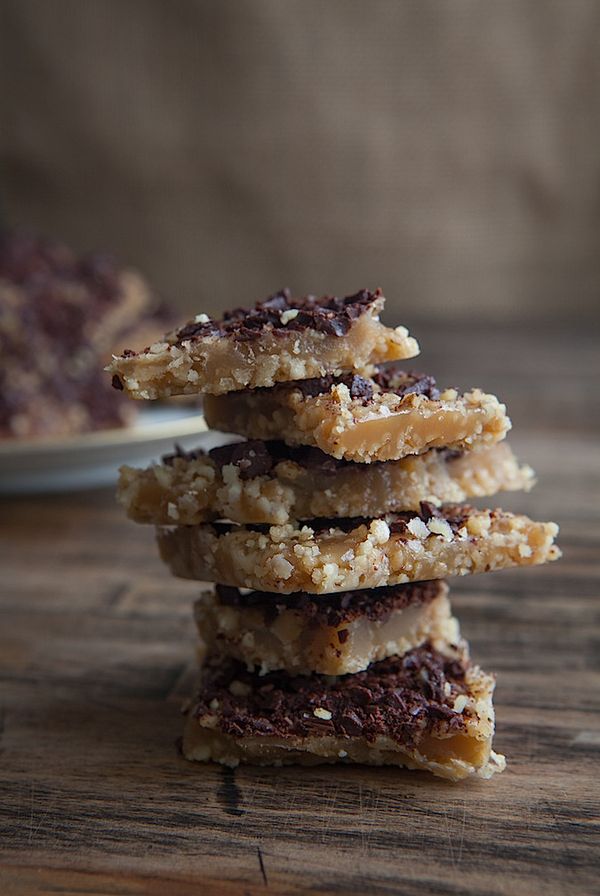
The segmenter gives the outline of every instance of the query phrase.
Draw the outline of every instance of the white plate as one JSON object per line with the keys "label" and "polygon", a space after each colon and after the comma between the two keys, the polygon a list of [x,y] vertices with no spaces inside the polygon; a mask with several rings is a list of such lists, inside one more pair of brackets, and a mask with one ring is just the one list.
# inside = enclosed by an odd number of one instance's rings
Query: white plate
{"label": "white plate", "polygon": [[115,484],[119,466],[123,464],[146,465],[172,451],[175,443],[188,450],[197,447],[208,449],[223,442],[222,434],[208,431],[203,416],[196,410],[183,410],[179,408],[152,408],[141,410],[135,424],[127,428],[99,431],[68,438],[22,441],[8,440],[0,442],[0,493],[7,494],[66,491]]}

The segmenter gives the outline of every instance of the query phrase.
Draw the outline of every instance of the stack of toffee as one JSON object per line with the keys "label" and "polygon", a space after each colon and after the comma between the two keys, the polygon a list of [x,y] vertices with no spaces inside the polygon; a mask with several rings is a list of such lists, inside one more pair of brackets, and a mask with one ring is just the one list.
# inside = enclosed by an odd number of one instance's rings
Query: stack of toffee
{"label": "stack of toffee", "polygon": [[122,468],[118,496],[132,520],[157,525],[160,554],[175,575],[218,584],[201,595],[194,609],[204,657],[199,688],[187,716],[182,748],[188,759],[217,761],[227,765],[354,762],[422,769],[455,781],[474,774],[485,778],[504,767],[504,758],[492,751],[494,679],[473,663],[449,605],[446,577],[540,563],[559,557],[556,525],[497,510],[478,510],[467,501],[503,490],[529,489],[534,482],[532,469],[519,464],[504,439],[510,427],[504,404],[480,390],[439,389],[431,376],[406,370],[397,363],[418,355],[418,345],[404,327],[387,328],[379,321],[384,295],[364,290],[350,297],[293,298],[287,289],[248,309],[234,309],[217,322],[203,314],[142,352],[126,351],[112,362],[113,385],[135,398],[152,399],[181,394],[202,394],[208,427],[245,438],[208,451],[176,452],[146,470]]}

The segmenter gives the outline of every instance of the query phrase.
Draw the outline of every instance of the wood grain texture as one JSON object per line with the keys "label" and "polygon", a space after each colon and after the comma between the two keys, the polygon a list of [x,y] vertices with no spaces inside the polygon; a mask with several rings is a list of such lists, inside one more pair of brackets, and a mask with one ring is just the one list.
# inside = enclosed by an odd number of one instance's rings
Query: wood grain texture
{"label": "wood grain texture", "polygon": [[[191,690],[194,674],[194,637],[190,606],[199,586],[170,579],[155,555],[151,530],[128,523],[107,492],[4,500],[0,512],[1,613],[0,622],[0,894],[157,894],[239,893],[476,894],[516,896],[540,892],[562,896],[597,893],[599,866],[600,649],[599,548],[600,454],[589,402],[598,402],[589,385],[595,362],[588,334],[496,334],[488,361],[477,338],[430,332],[429,367],[445,370],[460,386],[479,381],[504,393],[518,424],[512,441],[522,458],[534,464],[541,482],[531,495],[502,496],[503,506],[559,521],[564,559],[546,568],[507,571],[455,582],[451,597],[476,659],[498,676],[496,748],[508,755],[508,770],[490,781],[454,785],[417,773],[391,769],[225,769],[188,763],[178,755],[174,742],[181,732],[180,704]],[[534,396],[548,394],[550,382],[557,401],[544,414]],[[569,372],[576,356],[578,373]]]}

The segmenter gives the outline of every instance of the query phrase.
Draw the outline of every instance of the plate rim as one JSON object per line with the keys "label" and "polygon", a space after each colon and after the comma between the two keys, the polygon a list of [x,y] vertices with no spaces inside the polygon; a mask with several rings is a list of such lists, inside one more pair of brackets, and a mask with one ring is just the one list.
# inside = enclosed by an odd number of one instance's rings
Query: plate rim
{"label": "plate rim", "polygon": [[129,426],[94,431],[74,436],[23,440],[13,439],[0,441],[0,458],[7,458],[13,456],[30,456],[59,453],[76,450],[95,450],[158,440],[165,438],[175,438],[204,433],[208,430],[203,413],[200,411],[164,420],[138,422]]}

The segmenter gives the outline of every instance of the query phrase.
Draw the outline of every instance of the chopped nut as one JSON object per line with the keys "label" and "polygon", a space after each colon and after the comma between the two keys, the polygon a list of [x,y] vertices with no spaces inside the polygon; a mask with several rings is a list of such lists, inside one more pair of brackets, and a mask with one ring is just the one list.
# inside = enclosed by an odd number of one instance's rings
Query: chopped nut
{"label": "chopped nut", "polygon": [[372,537],[374,542],[377,544],[383,544],[389,540],[390,534],[390,530],[388,524],[382,519],[377,519],[372,522],[369,528],[369,533]]}
{"label": "chopped nut", "polygon": [[291,320],[297,317],[299,313],[299,309],[288,309],[281,313],[280,318],[281,323],[285,326]]}
{"label": "chopped nut", "polygon": [[243,682],[235,679],[229,684],[229,689],[230,693],[234,696],[243,697],[249,695],[251,692],[251,687]]}
{"label": "chopped nut", "polygon": [[465,709],[469,702],[468,698],[465,694],[457,696],[454,702],[453,708],[455,712],[460,713]]}
{"label": "chopped nut", "polygon": [[294,569],[291,563],[282,555],[276,555],[272,561],[272,567],[274,574],[284,580],[288,579],[291,575]]}
{"label": "chopped nut", "polygon": [[206,714],[201,718],[200,723],[201,727],[206,728],[213,729],[217,727],[218,723],[218,716],[210,714]]}
{"label": "chopped nut", "polygon": [[243,635],[241,639],[241,646],[247,649],[252,649],[255,645],[255,639],[254,634],[250,631],[246,631]]}
{"label": "chopped nut", "polygon": [[419,517],[415,517],[408,522],[407,527],[410,532],[417,537],[423,539],[429,537],[430,532],[427,526]]}
{"label": "chopped nut", "polygon": [[[257,303],[246,309],[238,308],[218,319],[199,312],[184,326],[164,336],[164,349],[156,354],[127,352],[113,359],[109,372],[120,377],[134,374],[150,399],[164,398],[172,395],[206,393],[212,396],[229,394],[233,391],[274,386],[341,373],[353,368],[365,370],[385,361],[400,361],[418,355],[418,345],[405,329],[390,329],[378,320],[385,300],[379,291],[362,290],[354,296],[346,296],[343,302],[334,296],[293,298],[288,294]],[[184,366],[173,369],[169,363],[178,353],[184,356]],[[188,380],[187,371],[191,366],[199,372],[199,380]],[[240,351],[241,344],[250,346],[250,351]],[[293,325],[288,331],[287,324],[293,321]],[[141,397],[139,388],[134,397]]]}
{"label": "chopped nut", "polygon": [[328,721],[332,719],[332,713],[324,708],[318,707],[313,710],[314,716],[320,719]]}
{"label": "chopped nut", "polygon": [[490,528],[491,523],[490,516],[482,513],[473,516],[468,519],[466,525],[469,534],[477,536],[485,535]]}
{"label": "chopped nut", "polygon": [[441,535],[446,541],[451,541],[453,537],[453,532],[447,520],[433,517],[428,521],[427,526],[428,530],[433,534]]}

